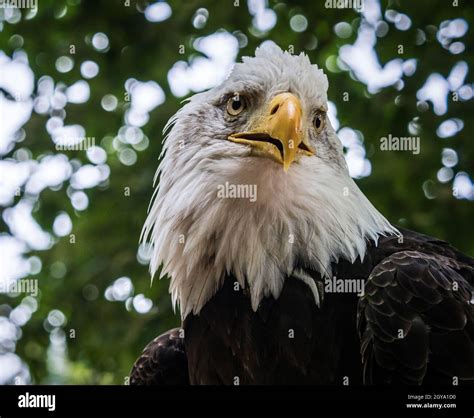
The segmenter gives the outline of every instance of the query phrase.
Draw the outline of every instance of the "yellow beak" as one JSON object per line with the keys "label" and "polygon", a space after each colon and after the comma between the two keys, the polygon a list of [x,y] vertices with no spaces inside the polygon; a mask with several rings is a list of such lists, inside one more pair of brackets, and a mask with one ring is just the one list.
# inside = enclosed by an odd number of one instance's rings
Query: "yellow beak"
{"label": "yellow beak", "polygon": [[301,153],[305,155],[314,155],[314,152],[303,134],[301,125],[302,121],[302,107],[299,99],[291,93],[282,93],[272,98],[265,116],[260,119],[257,127],[247,132],[236,133],[229,136],[228,140],[237,143],[250,145],[256,153],[269,157],[282,164],[285,171],[286,172],[296,157],[297,153]]}

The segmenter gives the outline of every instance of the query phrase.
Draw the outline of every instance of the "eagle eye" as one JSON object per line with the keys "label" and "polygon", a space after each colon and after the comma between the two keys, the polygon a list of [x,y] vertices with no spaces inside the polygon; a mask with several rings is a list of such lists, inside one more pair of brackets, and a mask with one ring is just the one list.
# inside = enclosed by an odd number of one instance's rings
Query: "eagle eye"
{"label": "eagle eye", "polygon": [[231,115],[232,116],[236,116],[240,114],[246,107],[246,103],[245,98],[238,94],[234,94],[227,102],[227,113]]}
{"label": "eagle eye", "polygon": [[324,113],[319,113],[314,117],[313,124],[315,128],[318,133],[324,128],[326,119]]}

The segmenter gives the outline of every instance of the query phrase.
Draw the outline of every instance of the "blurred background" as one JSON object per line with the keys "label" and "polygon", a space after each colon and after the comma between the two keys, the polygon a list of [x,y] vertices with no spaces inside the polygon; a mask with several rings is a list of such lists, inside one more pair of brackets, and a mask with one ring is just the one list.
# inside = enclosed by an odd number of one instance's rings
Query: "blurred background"
{"label": "blurred background", "polygon": [[[296,54],[303,51],[327,73],[329,80],[330,118],[342,141],[350,172],[366,195],[393,223],[447,240],[469,255],[474,255],[473,188],[474,165],[473,114],[473,10],[469,1],[392,1],[362,0],[362,10],[336,7],[342,1],[236,0],[145,1],[141,0],[39,0],[36,8],[0,8],[0,384],[125,384],[131,365],[148,341],[165,330],[180,324],[172,309],[165,280],[151,282],[147,269],[150,248],[137,244],[152,191],[152,182],[161,148],[163,127],[184,98],[222,82],[237,59],[244,55],[252,55],[259,44],[272,41]],[[380,137],[420,137],[420,153],[380,150]]]}

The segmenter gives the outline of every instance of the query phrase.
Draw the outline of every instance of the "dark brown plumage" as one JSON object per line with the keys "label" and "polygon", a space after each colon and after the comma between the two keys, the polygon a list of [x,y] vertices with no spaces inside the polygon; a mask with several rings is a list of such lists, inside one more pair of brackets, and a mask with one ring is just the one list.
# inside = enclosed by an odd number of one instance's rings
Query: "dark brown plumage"
{"label": "dark brown plumage", "polygon": [[157,337],[146,346],[141,355],[135,364],[130,377],[130,385],[182,385],[189,384],[187,360],[184,346],[184,342],[180,334],[182,330],[177,327]]}
{"label": "dark brown plumage", "polygon": [[[401,228],[403,243],[395,236],[381,238],[378,247],[370,242],[363,262],[342,261],[333,265],[334,276],[346,280],[357,278],[365,280],[365,295],[360,298],[354,293],[325,293],[319,309],[308,286],[300,280],[287,277],[280,298],[265,298],[255,313],[252,309],[246,289],[236,288],[234,279],[229,275],[222,287],[198,315],[189,315],[183,322],[184,339],[176,328],[152,341],[131,370],[131,384],[362,384],[407,384],[436,383],[453,384],[453,377],[462,385],[474,382],[474,307],[471,300],[474,284],[474,259],[464,255],[445,242]],[[324,288],[323,278],[315,271],[307,271],[320,288]]]}

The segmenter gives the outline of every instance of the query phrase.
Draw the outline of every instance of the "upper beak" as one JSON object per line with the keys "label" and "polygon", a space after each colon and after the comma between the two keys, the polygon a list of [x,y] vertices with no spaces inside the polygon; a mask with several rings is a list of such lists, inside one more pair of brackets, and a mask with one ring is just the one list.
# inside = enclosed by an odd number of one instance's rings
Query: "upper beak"
{"label": "upper beak", "polygon": [[263,118],[259,120],[258,126],[254,129],[247,132],[236,133],[229,136],[228,139],[233,142],[250,145],[259,153],[266,155],[283,164],[285,172],[294,160],[298,151],[306,155],[314,155],[312,148],[303,135],[301,124],[302,118],[302,108],[300,100],[294,95],[290,93],[281,93],[274,97],[271,101],[267,111]]}

